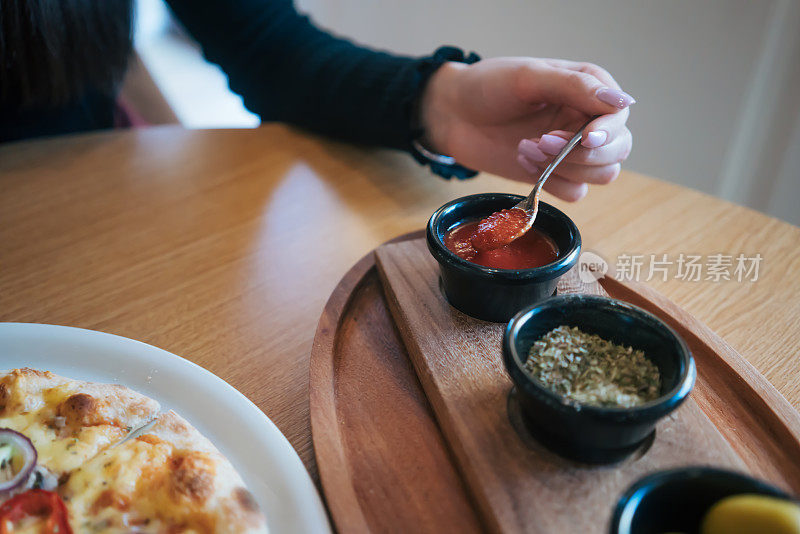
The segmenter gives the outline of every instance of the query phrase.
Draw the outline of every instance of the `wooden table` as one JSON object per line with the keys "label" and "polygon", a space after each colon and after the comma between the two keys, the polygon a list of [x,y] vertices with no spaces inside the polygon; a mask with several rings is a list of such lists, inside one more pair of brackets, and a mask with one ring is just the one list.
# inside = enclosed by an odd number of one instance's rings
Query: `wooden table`
{"label": "wooden table", "polygon": [[[317,320],[332,288],[355,261],[386,239],[422,227],[433,210],[451,198],[483,191],[526,192],[528,187],[488,175],[462,183],[441,181],[402,155],[359,149],[306,136],[280,126],[228,131],[188,131],[172,126],[137,131],[95,134],[0,146],[0,320],[70,325],[114,333],[156,345],[198,363],[232,384],[257,404],[282,430],[316,479],[308,410],[308,359]],[[577,221],[586,247],[615,263],[620,254],[645,255],[645,276],[650,253],[676,260],[679,254],[759,254],[763,257],[757,282],[689,282],[669,277],[648,282],[725,337],[798,408],[800,400],[800,228],[685,188],[626,172],[615,184],[592,188],[588,198],[576,204],[553,202]]]}

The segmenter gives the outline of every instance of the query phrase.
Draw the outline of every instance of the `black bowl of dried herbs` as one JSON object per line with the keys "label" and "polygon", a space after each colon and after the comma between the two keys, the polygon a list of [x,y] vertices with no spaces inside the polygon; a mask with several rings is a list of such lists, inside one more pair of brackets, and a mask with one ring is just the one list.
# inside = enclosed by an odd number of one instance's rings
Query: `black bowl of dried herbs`
{"label": "black bowl of dried herbs", "polygon": [[653,315],[635,306],[610,298],[586,295],[566,295],[551,298],[520,311],[509,323],[505,331],[503,343],[504,364],[516,387],[522,415],[532,434],[548,448],[565,457],[585,463],[614,463],[626,458],[642,446],[652,435],[657,421],[677,408],[688,396],[695,382],[696,370],[693,358],[686,344],[669,326]]}

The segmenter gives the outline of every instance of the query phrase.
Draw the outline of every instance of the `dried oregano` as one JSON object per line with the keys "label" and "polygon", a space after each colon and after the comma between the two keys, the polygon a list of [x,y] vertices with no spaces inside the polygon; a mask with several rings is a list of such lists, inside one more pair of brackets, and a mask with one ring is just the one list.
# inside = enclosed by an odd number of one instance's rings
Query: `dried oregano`
{"label": "dried oregano", "polygon": [[639,350],[617,345],[598,336],[585,333],[576,327],[561,326],[552,330],[534,343],[530,350],[525,367],[535,379],[556,393],[582,404],[611,407],[630,407],[645,403],[658,397],[660,392],[661,380],[658,368]]}

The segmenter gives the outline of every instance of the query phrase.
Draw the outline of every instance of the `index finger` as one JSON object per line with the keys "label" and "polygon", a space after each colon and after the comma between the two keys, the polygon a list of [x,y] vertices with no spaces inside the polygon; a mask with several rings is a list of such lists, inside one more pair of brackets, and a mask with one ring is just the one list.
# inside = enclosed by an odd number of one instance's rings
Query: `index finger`
{"label": "index finger", "polygon": [[591,74],[606,84],[617,89],[621,89],[621,87],[611,74],[605,69],[595,64],[587,62],[581,62],[559,59],[547,59],[546,61],[551,65],[575,71]]}
{"label": "index finger", "polygon": [[[626,122],[630,113],[628,106],[619,111],[603,115],[590,123],[585,130],[587,134],[581,142],[582,146],[589,148],[595,148],[609,144],[626,131]],[[592,63],[558,59],[546,59],[547,63],[553,66],[590,74],[609,86],[622,89],[614,78],[606,69]],[[588,136],[593,132],[599,132],[594,136]]]}

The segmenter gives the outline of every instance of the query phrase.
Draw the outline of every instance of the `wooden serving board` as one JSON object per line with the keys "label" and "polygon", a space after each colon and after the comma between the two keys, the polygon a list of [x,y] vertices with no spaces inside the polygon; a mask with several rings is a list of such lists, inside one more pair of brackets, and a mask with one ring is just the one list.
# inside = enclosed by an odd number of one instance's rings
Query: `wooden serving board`
{"label": "wooden serving board", "polygon": [[474,320],[449,306],[438,290],[438,267],[419,232],[383,246],[361,260],[340,282],[323,312],[312,349],[311,372],[311,409],[312,433],[323,489],[335,524],[341,532],[443,531],[564,532],[606,532],[616,498],[631,483],[648,472],[681,465],[708,464],[746,471],[797,494],[800,490],[800,416],[780,394],[723,340],[665,298],[643,286],[626,285],[612,279],[586,286],[571,272],[559,284],[559,292],[606,293],[649,310],[678,331],[695,355],[699,378],[690,399],[679,410],[659,424],[654,442],[637,457],[613,466],[586,466],[566,461],[539,446],[514,419],[513,401],[508,400],[512,385],[505,372],[499,348],[503,325]]}

